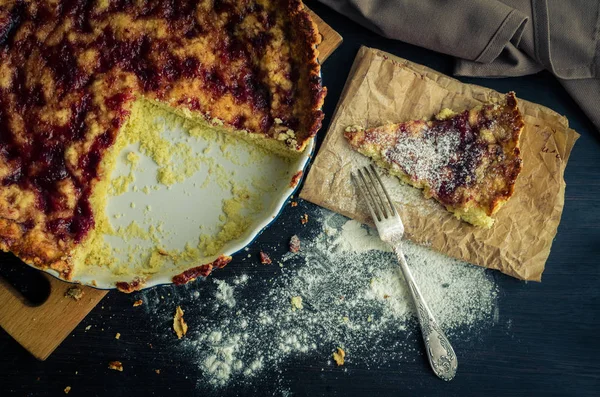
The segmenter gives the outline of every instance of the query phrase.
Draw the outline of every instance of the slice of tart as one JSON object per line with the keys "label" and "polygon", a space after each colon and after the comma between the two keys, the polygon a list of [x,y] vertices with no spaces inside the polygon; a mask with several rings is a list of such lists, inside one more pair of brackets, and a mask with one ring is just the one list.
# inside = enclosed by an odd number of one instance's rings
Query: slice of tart
{"label": "slice of tart", "polygon": [[492,226],[494,221],[492,217],[513,194],[516,179],[521,170],[522,164],[519,147],[519,139],[524,123],[518,108],[515,95],[511,91],[501,102],[482,105],[459,113],[444,108],[432,121],[416,120],[366,129],[358,127],[347,127],[345,136],[352,147],[359,152],[371,158],[380,166],[410,185],[422,189],[426,198],[432,197],[459,218],[474,225],[488,228]]}
{"label": "slice of tart", "polygon": [[152,101],[185,116],[257,143],[283,155],[293,156],[301,152],[320,127],[325,90],[321,85],[317,46],[321,40],[316,27],[300,0],[262,1],[229,0],[185,1],[159,0],[129,1],[46,0],[41,1],[12,0],[0,3],[0,249],[14,253],[28,263],[52,268],[67,280],[71,274],[75,249],[86,243],[95,224],[94,213],[93,196],[107,193],[95,191],[111,174],[103,165],[121,127],[128,119],[132,102],[139,98]]}

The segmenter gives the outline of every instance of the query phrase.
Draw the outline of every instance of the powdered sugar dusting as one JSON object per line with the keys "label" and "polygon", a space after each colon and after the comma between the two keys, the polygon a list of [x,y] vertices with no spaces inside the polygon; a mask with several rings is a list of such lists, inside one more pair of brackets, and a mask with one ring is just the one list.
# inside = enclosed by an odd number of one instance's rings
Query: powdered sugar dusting
{"label": "powdered sugar dusting", "polygon": [[[281,273],[269,280],[250,273],[227,280],[213,278],[197,285],[202,299],[196,299],[192,285],[183,288],[189,289],[192,301],[206,308],[202,316],[187,316],[190,329],[186,337],[177,343],[183,355],[192,359],[198,366],[198,389],[219,388],[234,384],[251,385],[264,379],[260,374],[266,371],[279,377],[279,383],[285,383],[284,368],[289,361],[309,358],[324,368],[331,365],[331,353],[341,346],[346,352],[346,367],[358,366],[379,367],[403,361],[422,360],[420,335],[415,324],[413,305],[393,255],[379,239],[375,231],[324,209],[319,216],[310,216],[319,231],[314,237],[301,237],[302,251],[273,260],[281,265]],[[482,328],[493,323],[496,306],[496,286],[488,270],[457,261],[410,243],[404,243],[404,250],[417,282],[429,304],[451,339],[456,332],[461,332],[462,341]],[[302,305],[293,307],[291,301],[293,297],[302,297]],[[257,270],[265,266],[257,262]]]}
{"label": "powdered sugar dusting", "polygon": [[[400,133],[394,146],[384,151],[384,156],[390,161],[396,164],[408,175],[414,180],[427,181],[432,189],[439,190],[443,183],[453,183],[452,171],[449,166],[458,160],[459,147],[461,143],[460,131],[456,129],[444,130],[444,133],[436,133],[425,123],[422,130],[416,135],[408,135]],[[453,186],[448,186],[448,190],[453,190]]]}
{"label": "powdered sugar dusting", "polygon": [[[332,163],[327,172],[320,172],[318,183],[320,187],[316,187],[309,177],[306,184],[311,186],[309,197],[311,201],[340,213],[368,213],[367,207],[360,209],[364,205],[358,198],[357,192],[353,184],[349,183],[350,177],[350,172],[372,164],[371,159],[357,152],[346,142],[343,133],[337,133],[331,138],[341,143],[333,144],[335,151],[331,151],[332,158],[337,158],[337,161]],[[401,183],[397,177],[389,175],[386,171],[380,170],[380,176],[388,192],[399,208],[408,208],[419,213],[419,217],[436,216],[446,210],[435,201],[424,197],[423,192],[407,184]],[[307,194],[305,189],[303,195]]]}
{"label": "powdered sugar dusting", "polygon": [[[346,365],[382,366],[392,362],[421,360],[419,334],[415,325],[413,305],[393,255],[379,239],[375,231],[324,209],[321,215],[310,219],[320,227],[320,232],[312,238],[302,238],[302,251],[274,261],[282,263],[281,273],[269,281],[249,274],[225,281],[214,277],[201,285],[202,302],[209,308],[210,313],[200,318],[188,318],[190,330],[179,346],[185,355],[191,356],[198,366],[198,388],[220,388],[233,383],[252,383],[260,380],[259,374],[266,370],[281,376],[281,368],[285,362],[311,356],[325,367],[329,365],[332,351],[341,346],[346,352]],[[406,242],[405,252],[418,284],[441,324],[451,337],[458,330],[471,334],[485,324],[491,324],[496,303],[496,285],[487,270],[466,264]],[[302,308],[292,307],[291,297],[302,297]]]}
{"label": "powdered sugar dusting", "polygon": [[216,300],[226,306],[231,308],[235,306],[236,301],[233,295],[233,288],[228,284],[224,281],[220,280],[215,280],[215,283],[217,283],[217,292],[215,296]]}

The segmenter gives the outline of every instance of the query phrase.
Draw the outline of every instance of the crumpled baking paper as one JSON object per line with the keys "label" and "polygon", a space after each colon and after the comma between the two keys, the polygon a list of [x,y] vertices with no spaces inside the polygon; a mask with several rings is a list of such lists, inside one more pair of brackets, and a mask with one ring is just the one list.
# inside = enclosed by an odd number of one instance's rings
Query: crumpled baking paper
{"label": "crumpled baking paper", "polygon": [[[405,226],[405,237],[416,243],[428,246],[447,255],[481,266],[498,270],[518,279],[540,281],[562,213],[565,192],[564,171],[572,148],[579,135],[569,127],[566,118],[543,106],[519,99],[519,107],[526,123],[521,138],[523,169],[517,180],[514,195],[495,216],[495,224],[488,230],[479,228],[457,219],[434,200],[424,198],[421,191],[403,184],[396,178],[383,175],[383,181],[395,202]],[[503,94],[481,86],[465,84],[426,67],[378,50],[362,47],[357,55],[328,132],[311,168],[300,196],[309,201],[364,223],[371,223],[365,204],[360,200],[350,179],[350,172],[369,163],[368,159],[350,148],[343,135],[345,128],[352,125],[368,127],[420,118],[430,118],[444,108],[460,111],[494,99],[500,99]]]}

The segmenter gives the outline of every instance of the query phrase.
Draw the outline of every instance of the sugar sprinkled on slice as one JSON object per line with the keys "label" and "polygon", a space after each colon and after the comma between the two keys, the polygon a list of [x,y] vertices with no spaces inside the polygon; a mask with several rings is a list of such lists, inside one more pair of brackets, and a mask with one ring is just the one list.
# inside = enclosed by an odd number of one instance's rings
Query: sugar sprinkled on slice
{"label": "sugar sprinkled on slice", "polygon": [[394,146],[384,152],[385,156],[399,167],[414,180],[427,181],[433,189],[438,190],[443,182],[451,182],[452,176],[450,168],[451,164],[457,160],[457,153],[461,142],[460,133],[457,129],[451,129],[443,133],[437,133],[425,124],[418,135],[408,135],[400,133]]}

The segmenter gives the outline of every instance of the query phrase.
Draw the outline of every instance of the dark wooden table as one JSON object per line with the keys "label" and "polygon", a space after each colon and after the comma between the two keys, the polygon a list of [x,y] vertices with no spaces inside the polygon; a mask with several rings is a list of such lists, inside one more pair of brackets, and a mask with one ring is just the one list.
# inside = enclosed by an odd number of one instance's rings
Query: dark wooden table
{"label": "dark wooden table", "polygon": [[[562,221],[541,283],[524,283],[498,273],[494,275],[500,291],[499,305],[501,316],[511,319],[510,331],[505,327],[491,328],[470,342],[453,341],[461,356],[458,376],[448,384],[434,377],[423,360],[410,360],[382,369],[349,364],[346,371],[333,367],[323,368],[322,355],[309,355],[284,364],[280,377],[295,395],[383,396],[432,395],[478,396],[485,395],[538,395],[575,396],[600,395],[600,209],[600,135],[558,82],[546,72],[531,76],[502,79],[461,79],[466,82],[487,86],[502,92],[514,90],[519,97],[545,105],[568,117],[571,126],[581,134],[566,170],[566,201]],[[131,396],[136,395],[208,395],[196,387],[197,367],[188,357],[174,355],[171,343],[158,338],[154,331],[156,322],[168,327],[170,318],[145,314],[140,310],[131,310],[135,296],[112,292],[103,301],[46,362],[39,362],[0,330],[0,395],[38,396],[43,395],[62,395],[67,384],[72,387],[71,395]],[[323,66],[323,79],[329,90],[324,110],[326,114],[321,139],[326,129],[359,45],[375,47],[428,66],[448,74],[452,74],[452,60],[448,57],[406,44],[381,38],[321,5],[311,2],[312,9],[344,37],[344,43]],[[287,207],[281,217],[286,226],[277,221],[250,248],[251,254],[291,233],[290,226],[303,213],[313,214],[317,207],[302,201],[298,207]],[[267,373],[253,386],[239,386],[211,393],[221,395],[278,395],[274,379]],[[229,266],[218,273],[218,277],[226,279],[250,269],[237,258]],[[107,369],[106,362],[119,359],[127,363],[126,371],[121,373]],[[254,277],[272,277],[277,271],[276,267],[262,267],[258,274],[254,266]],[[114,343],[115,331],[129,336],[120,343]],[[285,250],[284,246],[272,255],[281,255]],[[161,287],[168,294],[175,287]],[[160,376],[153,371],[161,367]]]}

